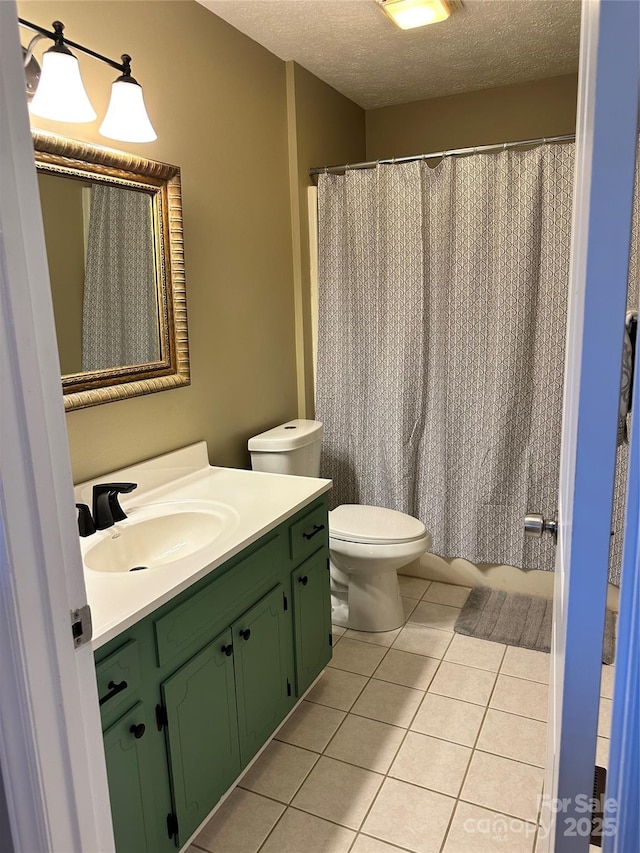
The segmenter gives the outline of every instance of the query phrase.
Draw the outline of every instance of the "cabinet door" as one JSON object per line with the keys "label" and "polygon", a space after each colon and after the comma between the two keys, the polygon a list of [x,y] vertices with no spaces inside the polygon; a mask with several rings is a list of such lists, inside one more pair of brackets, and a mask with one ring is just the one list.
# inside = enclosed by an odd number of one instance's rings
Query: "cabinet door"
{"label": "cabinet door", "polygon": [[292,641],[289,614],[285,612],[284,589],[279,583],[275,588],[232,625],[241,759],[244,767],[273,732],[293,705],[292,690]]}
{"label": "cabinet door", "polygon": [[133,709],[123,716],[104,733],[104,743],[112,816],[117,853],[138,853],[160,849],[157,832],[165,827],[166,816],[155,812],[153,796],[154,781],[147,748],[148,738],[154,733],[148,730],[147,720],[142,704],[138,703]]}
{"label": "cabinet door", "polygon": [[292,573],[293,613],[294,619],[297,690],[298,696],[302,694],[331,659],[331,609],[329,572],[327,568],[327,553],[323,550],[307,560]]}
{"label": "cabinet door", "polygon": [[240,772],[237,720],[234,686],[233,658],[231,644],[231,633],[228,629],[162,684],[162,693],[167,715],[167,740],[178,829],[178,847],[184,842],[204,819]]}

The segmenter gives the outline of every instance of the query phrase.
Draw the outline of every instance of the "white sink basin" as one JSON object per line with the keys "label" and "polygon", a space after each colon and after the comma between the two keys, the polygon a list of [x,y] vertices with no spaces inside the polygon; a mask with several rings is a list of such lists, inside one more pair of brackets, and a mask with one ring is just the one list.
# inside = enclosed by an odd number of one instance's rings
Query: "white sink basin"
{"label": "white sink basin", "polygon": [[168,566],[207,549],[223,535],[233,532],[238,522],[238,517],[232,508],[218,503],[182,501],[170,503],[145,506],[131,511],[127,519],[98,534],[101,538],[94,542],[88,541],[83,549],[84,563],[88,569],[99,572],[113,573],[142,572]]}

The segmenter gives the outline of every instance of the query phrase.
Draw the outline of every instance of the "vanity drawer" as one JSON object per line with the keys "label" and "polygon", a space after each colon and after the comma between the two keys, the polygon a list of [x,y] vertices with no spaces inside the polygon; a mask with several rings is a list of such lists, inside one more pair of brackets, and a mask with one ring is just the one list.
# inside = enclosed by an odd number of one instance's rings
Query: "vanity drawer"
{"label": "vanity drawer", "polygon": [[291,559],[297,564],[320,548],[328,545],[328,522],[327,509],[324,503],[313,509],[299,520],[291,525],[289,530]]}
{"label": "vanity drawer", "polygon": [[96,665],[97,682],[101,713],[103,720],[112,719],[114,710],[121,710],[136,698],[140,687],[140,666],[138,649],[136,640],[130,640]]}

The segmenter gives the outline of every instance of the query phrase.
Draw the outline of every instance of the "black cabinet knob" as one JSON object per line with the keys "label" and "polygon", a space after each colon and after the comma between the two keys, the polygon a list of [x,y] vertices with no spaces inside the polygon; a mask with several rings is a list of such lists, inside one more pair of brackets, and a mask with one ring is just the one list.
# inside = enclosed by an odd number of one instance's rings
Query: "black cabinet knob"
{"label": "black cabinet knob", "polygon": [[221,652],[225,654],[227,656],[231,656],[233,651],[233,647],[231,643],[227,645],[222,645],[221,648]]}
{"label": "black cabinet knob", "polygon": [[242,637],[246,642],[250,637],[251,633],[250,629],[241,629],[239,632],[240,637]]}
{"label": "black cabinet knob", "polygon": [[299,577],[298,580],[303,586],[306,586],[308,582],[308,576],[304,575],[306,576]]}
{"label": "black cabinet knob", "polygon": [[130,731],[136,739],[142,738],[145,733],[145,725],[142,723],[138,724],[134,724],[130,727]]}

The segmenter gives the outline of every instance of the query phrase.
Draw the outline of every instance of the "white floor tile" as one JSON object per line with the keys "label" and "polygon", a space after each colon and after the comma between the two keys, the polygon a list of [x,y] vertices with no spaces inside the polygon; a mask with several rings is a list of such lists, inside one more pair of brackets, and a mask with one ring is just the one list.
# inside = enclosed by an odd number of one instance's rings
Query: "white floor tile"
{"label": "white floor tile", "polygon": [[429,601],[460,608],[461,609],[469,595],[471,588],[438,582],[432,582],[431,585],[425,593],[423,599]]}
{"label": "white floor tile", "polygon": [[404,729],[364,717],[349,714],[325,750],[325,755],[383,774],[387,772],[395,756],[406,733]]}
{"label": "white floor tile", "polygon": [[435,693],[479,705],[487,705],[496,679],[496,673],[487,670],[483,670],[448,662],[444,660],[438,670],[429,688],[429,692]]}
{"label": "white floor tile", "polygon": [[401,631],[392,648],[438,659],[443,657],[452,639],[453,634],[445,631],[426,627],[409,622]]}
{"label": "white floor tile", "polygon": [[384,779],[380,774],[323,756],[315,766],[292,801],[292,806],[355,830],[359,828]]}
{"label": "white floor tile", "polygon": [[410,727],[413,730],[449,741],[468,746],[474,746],[482,722],[485,711],[484,707],[428,692],[425,697]]}
{"label": "white floor tile", "polygon": [[531,853],[535,839],[536,825],[512,818],[463,802],[458,802],[442,853],[516,853]]}
{"label": "white floor tile", "polygon": [[469,769],[460,797],[464,800],[489,809],[535,823],[537,818],[544,771],[540,768],[524,764],[505,758],[476,751],[472,757]]}
{"label": "white floor tile", "polygon": [[612,700],[607,698],[601,698],[600,702],[598,722],[598,736],[609,738],[610,736],[612,708]]}
{"label": "white floor tile", "polygon": [[345,670],[367,676],[372,674],[386,653],[387,648],[350,639],[345,636],[334,649],[333,654],[329,667]]}
{"label": "white floor tile", "polygon": [[379,840],[365,835],[359,834],[350,852],[351,853],[405,853],[402,849]]}
{"label": "white floor tile", "polygon": [[288,804],[318,759],[318,754],[279,741],[273,740],[240,782],[241,787],[257,793]]}
{"label": "white floor tile", "polygon": [[545,767],[547,726],[545,722],[496,710],[489,708],[484,720],[476,748],[494,754],[541,767]]}
{"label": "white floor tile", "polygon": [[420,600],[429,587],[431,582],[425,579],[398,574],[398,579],[401,596]]}
{"label": "white floor tile", "polygon": [[332,626],[332,634],[334,638],[342,636],[346,631],[347,629],[341,626],[333,625]]}
{"label": "white floor tile", "polygon": [[470,637],[460,634],[455,634],[451,643],[445,655],[445,660],[456,663],[460,663],[472,667],[497,672],[500,667],[507,646],[501,644]]}
{"label": "white floor tile", "polygon": [[321,705],[303,701],[300,705],[276,735],[277,740],[317,752],[322,752],[346,716],[344,712]]}
{"label": "white floor tile", "polygon": [[610,739],[603,737],[597,737],[596,760],[596,764],[602,767],[608,768],[609,762],[609,757]]}
{"label": "white floor tile", "polygon": [[195,839],[194,844],[210,853],[256,853],[284,810],[285,806],[243,789],[236,788]]}
{"label": "white floor tile", "polygon": [[344,711],[349,711],[355,701],[369,679],[365,676],[329,667],[327,667],[319,680],[306,697],[307,701],[332,707]]}
{"label": "white floor tile", "polygon": [[419,599],[416,599],[408,597],[402,597],[402,602],[404,618],[405,622],[407,621],[412,613],[419,602]]}
{"label": "white floor tile", "polygon": [[490,702],[490,707],[542,721],[546,721],[548,714],[548,686],[541,683],[499,674]]}
{"label": "white floor tile", "polygon": [[548,653],[508,646],[504,658],[500,671],[503,674],[548,684],[551,662],[551,657]]}
{"label": "white floor tile", "polygon": [[429,627],[452,632],[460,612],[460,608],[451,607],[451,606],[433,602],[422,599],[413,611],[410,617],[411,622]]}
{"label": "white floor tile", "polygon": [[612,665],[602,665],[602,671],[600,693],[602,697],[613,699],[613,693],[615,673],[615,667]]}
{"label": "white floor tile", "polygon": [[470,748],[410,731],[403,743],[393,763],[389,775],[395,778],[456,797],[459,793],[472,751]]}
{"label": "white floor tile", "polygon": [[416,853],[438,853],[446,832],[455,803],[455,799],[397,780],[387,778],[384,783],[362,827],[363,832]]}
{"label": "white floor tile", "polygon": [[404,728],[409,726],[424,695],[422,691],[371,678],[352,708],[352,713]]}
{"label": "white floor tile", "polygon": [[422,690],[426,690],[431,682],[441,661],[421,655],[405,652],[391,648],[374,673],[375,678]]}
{"label": "white floor tile", "polygon": [[260,853],[347,853],[355,836],[355,832],[346,828],[292,808],[288,808],[261,849]]}

